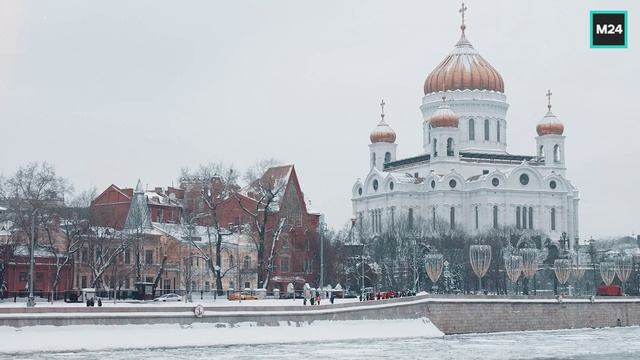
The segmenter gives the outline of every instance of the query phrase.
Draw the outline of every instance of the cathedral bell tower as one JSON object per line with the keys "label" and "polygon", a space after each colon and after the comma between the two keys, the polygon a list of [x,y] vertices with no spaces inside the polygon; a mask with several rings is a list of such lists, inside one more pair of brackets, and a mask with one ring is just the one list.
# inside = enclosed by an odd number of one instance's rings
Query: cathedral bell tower
{"label": "cathedral bell tower", "polygon": [[371,144],[369,145],[370,155],[370,165],[371,169],[375,168],[381,171],[383,171],[385,163],[397,160],[396,159],[396,152],[397,144],[395,144],[396,134],[392,128],[385,122],[385,118],[384,107],[386,103],[382,100],[380,105],[381,107],[381,119],[377,126],[374,128],[370,134],[370,138]]}
{"label": "cathedral bell tower", "polygon": [[565,136],[563,136],[564,129],[563,125],[551,110],[551,91],[549,90],[546,94],[548,98],[548,111],[536,127],[537,134],[536,141],[538,160],[544,162],[545,166],[565,168]]}
{"label": "cathedral bell tower", "polygon": [[442,97],[442,102],[430,118],[429,123],[431,127],[430,136],[430,155],[432,163],[440,161],[457,161],[459,157],[458,141],[459,131],[458,127],[459,123],[459,118],[457,114],[452,111],[446,101],[446,97]]}

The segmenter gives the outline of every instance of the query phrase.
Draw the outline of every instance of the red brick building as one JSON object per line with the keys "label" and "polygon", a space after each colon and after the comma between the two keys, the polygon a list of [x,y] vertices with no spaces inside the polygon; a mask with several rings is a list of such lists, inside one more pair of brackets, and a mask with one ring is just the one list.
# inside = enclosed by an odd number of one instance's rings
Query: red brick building
{"label": "red brick building", "polygon": [[[19,297],[28,295],[28,289],[30,261],[29,250],[27,246],[20,245],[15,248],[12,256],[7,264],[4,277],[7,290],[7,295],[12,296],[17,292]],[[55,257],[52,253],[43,248],[37,248],[34,254],[35,266],[34,291],[35,296],[47,298],[52,290],[52,286],[56,270]],[[60,293],[72,287],[72,273],[73,265],[70,263],[61,268],[57,291]]]}
{"label": "red brick building", "polygon": [[[225,227],[234,226],[252,231],[254,237],[258,236],[255,232],[255,218],[245,211],[264,213],[264,193],[269,190],[275,194],[273,202],[270,206],[266,224],[265,245],[260,279],[265,279],[267,274],[268,260],[273,245],[273,233],[281,219],[285,219],[281,235],[275,240],[274,257],[271,266],[273,270],[267,290],[278,288],[284,292],[290,282],[300,291],[306,282],[313,287],[318,286],[320,266],[318,229],[320,221],[320,214],[309,210],[293,164],[269,168],[260,178],[239,191],[235,191],[220,202],[217,208],[218,223]],[[198,212],[197,200],[187,204],[185,211]],[[220,179],[214,178],[212,184],[214,191],[219,187],[214,183]]]}
{"label": "red brick building", "polygon": [[[91,212],[92,224],[120,229],[124,227],[126,219],[131,203],[134,191],[133,188],[121,188],[112,184],[97,197],[92,201],[90,209]],[[151,216],[152,222],[165,223],[180,223],[182,214],[181,202],[184,196],[184,190],[170,187],[165,191],[161,188],[157,187],[153,190],[146,190],[145,195]]]}

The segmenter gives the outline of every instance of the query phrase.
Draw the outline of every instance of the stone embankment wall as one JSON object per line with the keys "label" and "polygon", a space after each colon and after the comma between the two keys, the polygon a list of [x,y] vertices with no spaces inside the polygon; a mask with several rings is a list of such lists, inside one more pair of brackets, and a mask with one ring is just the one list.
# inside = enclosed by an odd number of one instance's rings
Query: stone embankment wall
{"label": "stone embankment wall", "polygon": [[474,297],[455,297],[451,298],[420,296],[414,297],[357,303],[315,306],[258,306],[259,301],[253,306],[205,306],[204,316],[196,319],[191,306],[152,306],[139,305],[95,308],[73,307],[0,308],[0,326],[67,325],[84,325],[88,324],[103,325],[173,323],[186,325],[198,322],[233,324],[244,322],[254,322],[259,325],[276,326],[284,323],[292,324],[322,320],[412,319],[427,317],[445,334],[511,331],[610,327],[640,325],[640,298],[598,298],[593,303],[587,299],[572,299],[559,302],[554,299],[542,299]]}

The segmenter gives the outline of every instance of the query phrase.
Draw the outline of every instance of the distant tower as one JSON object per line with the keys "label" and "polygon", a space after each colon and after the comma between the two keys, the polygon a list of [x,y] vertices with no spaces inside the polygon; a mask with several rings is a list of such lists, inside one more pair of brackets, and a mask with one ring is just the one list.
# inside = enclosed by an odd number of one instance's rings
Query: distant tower
{"label": "distant tower", "polygon": [[385,122],[385,118],[384,107],[386,104],[383,99],[380,104],[381,108],[381,119],[377,126],[372,131],[370,134],[370,138],[371,144],[369,145],[370,153],[370,168],[376,168],[381,171],[384,169],[384,163],[395,161],[397,144],[395,144],[396,134],[392,128]]}
{"label": "distant tower", "polygon": [[563,135],[564,129],[563,125],[551,110],[551,97],[552,93],[549,89],[546,95],[548,99],[547,112],[543,118],[536,127],[538,136],[536,137],[537,155],[540,161],[544,161],[545,166],[565,168],[565,149],[564,145],[565,139]]}
{"label": "distant tower", "polygon": [[438,107],[429,120],[431,128],[430,132],[431,140],[430,154],[432,163],[440,161],[457,161],[459,157],[458,141],[459,131],[458,127],[459,123],[459,118],[457,114],[453,112],[446,101],[446,97],[442,96],[442,104]]}

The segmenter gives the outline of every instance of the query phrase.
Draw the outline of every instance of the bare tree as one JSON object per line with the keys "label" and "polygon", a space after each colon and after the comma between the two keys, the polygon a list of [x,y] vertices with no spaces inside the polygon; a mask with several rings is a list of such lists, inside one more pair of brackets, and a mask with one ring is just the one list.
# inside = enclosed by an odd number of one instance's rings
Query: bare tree
{"label": "bare tree", "polygon": [[196,243],[191,235],[186,237],[192,244],[215,276],[217,295],[223,295],[222,280],[228,270],[222,272],[222,256],[224,237],[232,235],[232,229],[225,228],[225,224],[220,224],[221,206],[225,201],[231,201],[231,195],[239,189],[237,183],[238,173],[233,166],[219,162],[199,166],[198,170],[182,169],[182,179],[201,179],[201,199],[206,207],[205,212],[194,214],[185,214],[184,222],[189,228],[198,223],[206,226],[206,232],[207,240],[206,244]]}
{"label": "bare tree", "polygon": [[126,234],[112,228],[98,227],[91,227],[87,234],[86,248],[88,251],[88,265],[91,270],[93,277],[91,287],[98,287],[103,285],[103,276],[115,262],[120,254],[122,254],[129,248],[132,238]]}
{"label": "bare tree", "polygon": [[[243,212],[249,216],[254,234],[253,240],[257,253],[257,260],[258,282],[265,290],[268,284],[267,278],[273,273],[273,256],[266,256],[266,247],[267,233],[272,230],[272,246],[270,250],[274,250],[274,243],[277,239],[284,223],[282,218],[276,218],[279,211],[279,202],[283,195],[286,188],[288,179],[280,174],[275,173],[269,174],[268,170],[276,160],[266,160],[258,163],[247,171],[244,179],[250,182],[244,190],[234,194],[237,201]],[[277,232],[278,236],[273,237]],[[272,228],[267,227],[271,224]]]}

